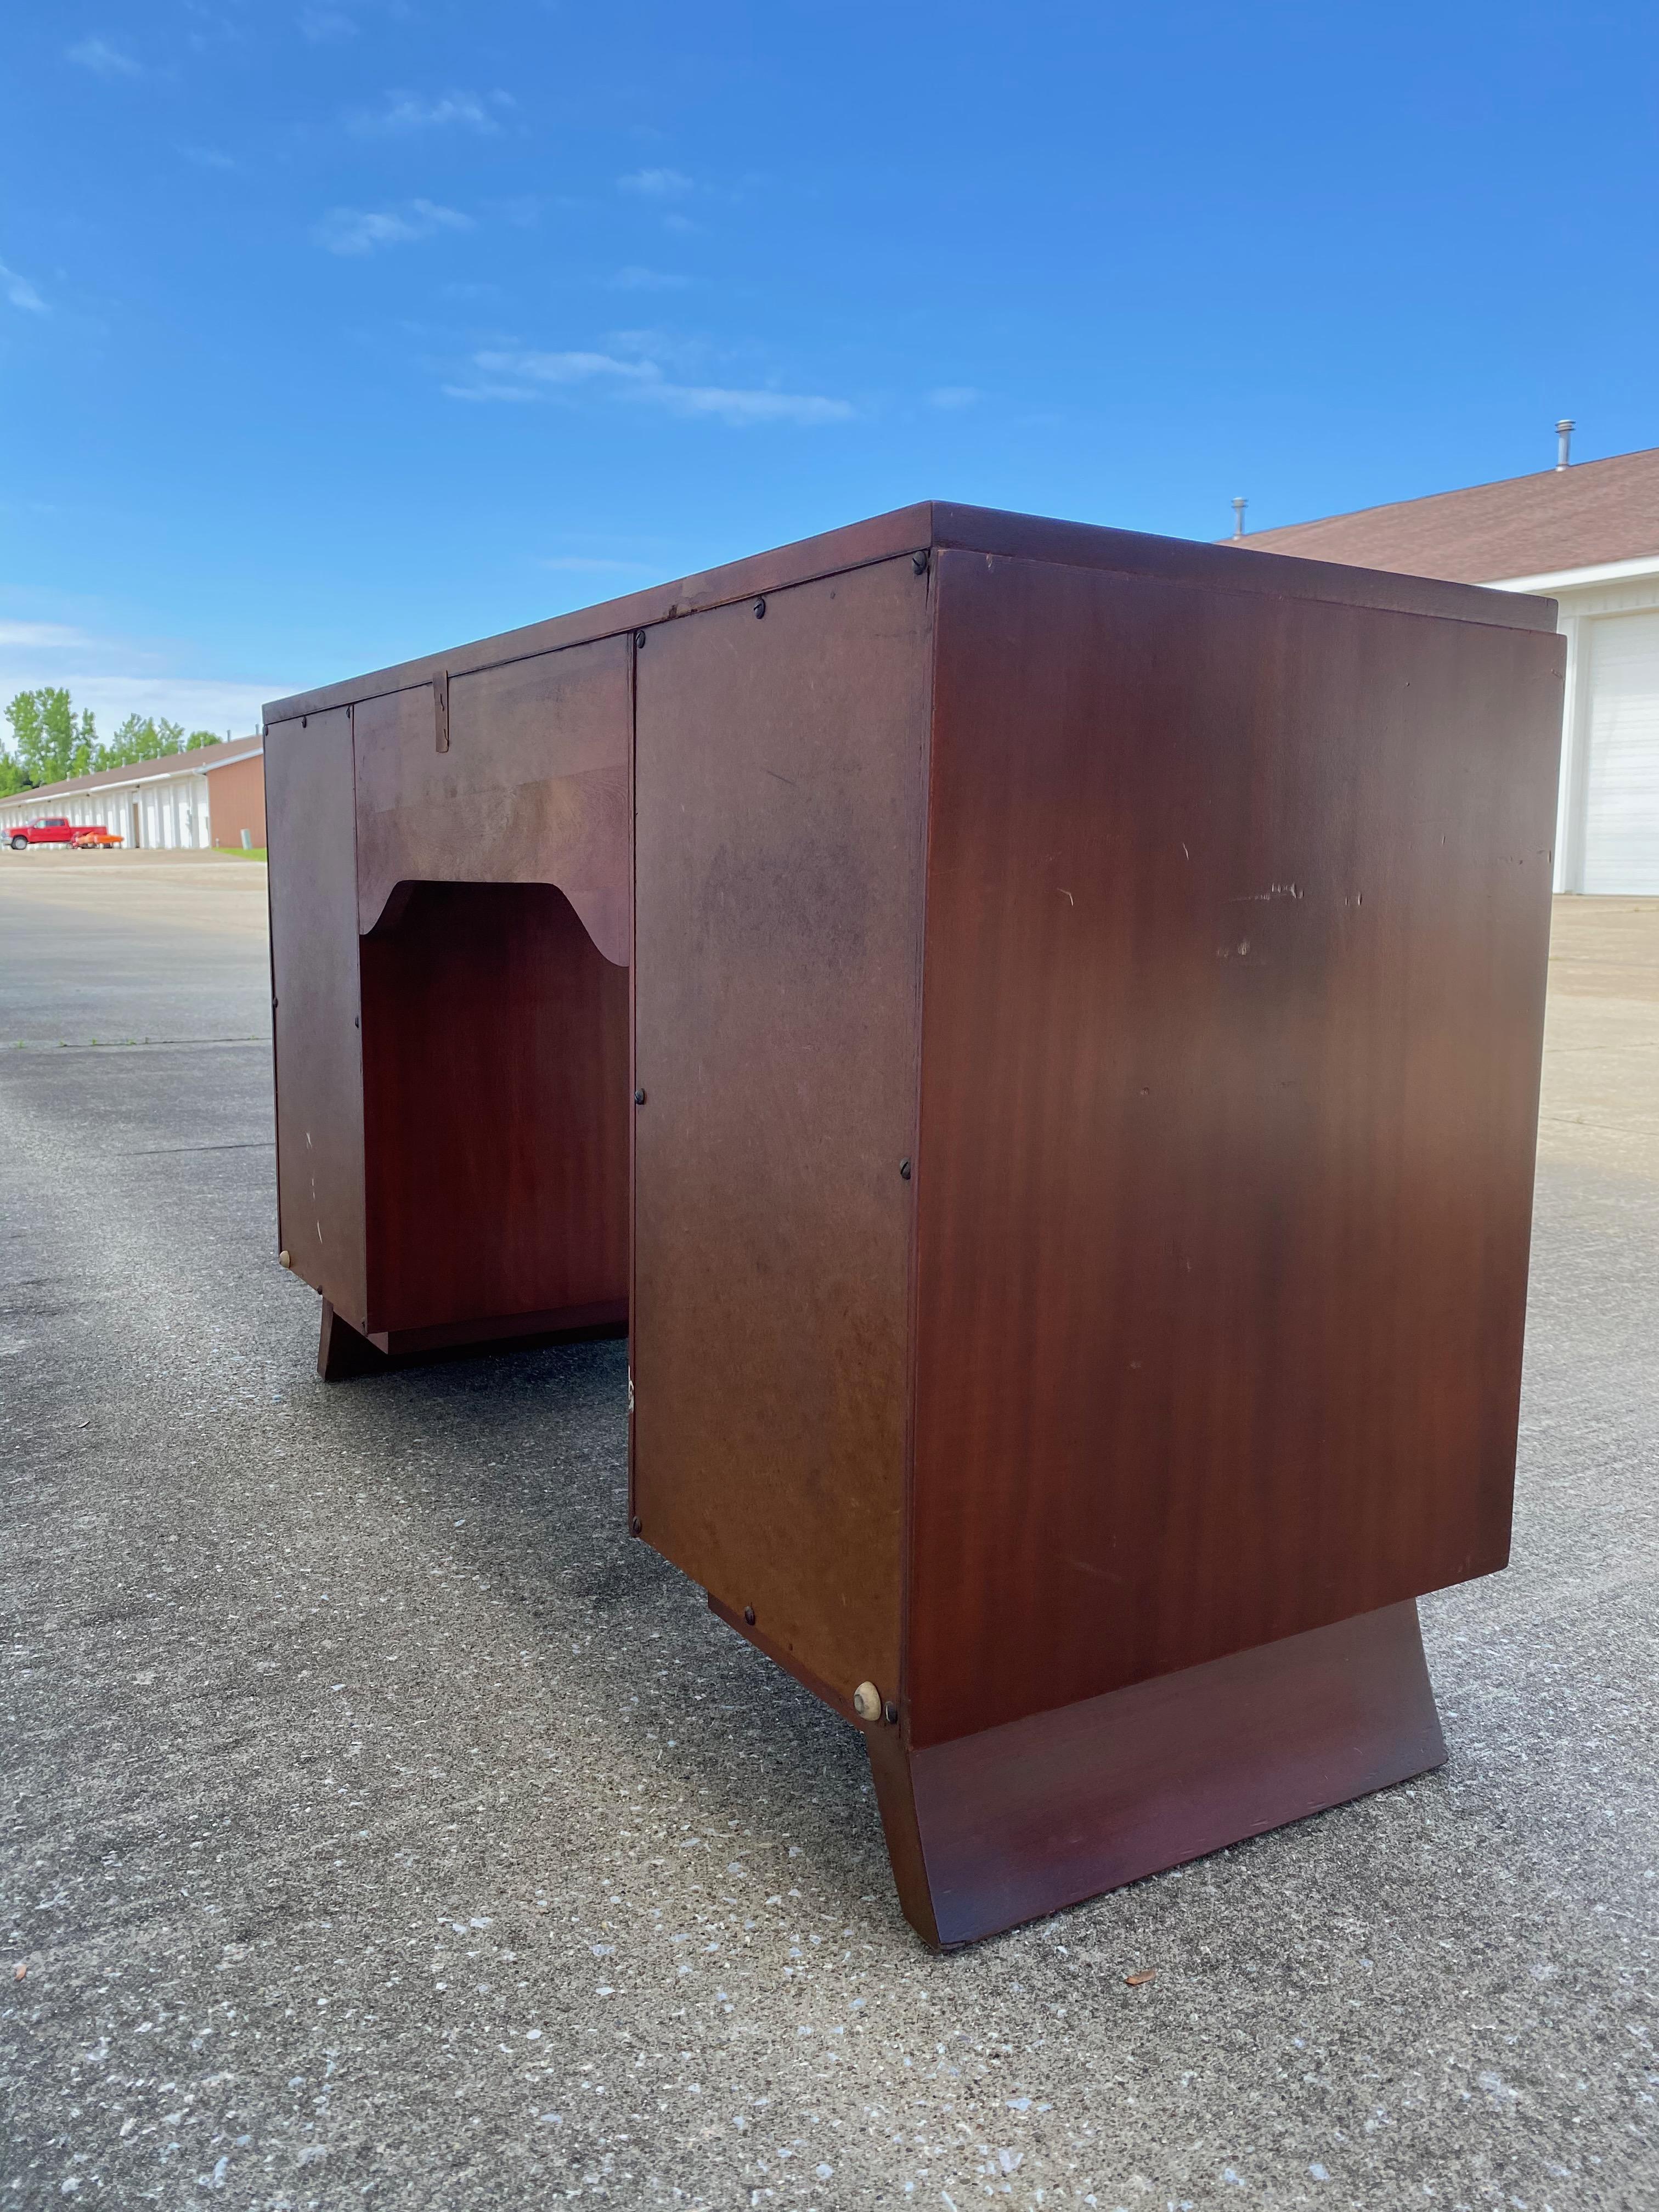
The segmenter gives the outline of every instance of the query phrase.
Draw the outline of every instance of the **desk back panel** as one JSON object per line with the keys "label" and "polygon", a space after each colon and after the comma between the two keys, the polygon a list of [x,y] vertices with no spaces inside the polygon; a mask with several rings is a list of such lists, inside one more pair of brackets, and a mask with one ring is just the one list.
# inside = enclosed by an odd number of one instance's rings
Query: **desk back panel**
{"label": "desk back panel", "polygon": [[914,1144],[932,579],[907,556],[766,596],[681,618],[650,632],[636,663],[635,1077],[647,1098],[635,1110],[633,1481],[642,1534],[738,1620],[752,1607],[757,1638],[846,1709],[860,1680],[897,1694],[912,1185],[899,1172]]}
{"label": "desk back panel", "polygon": [[356,709],[360,928],[374,930],[399,884],[415,882],[554,884],[562,891],[606,957],[625,967],[629,958],[629,891],[631,855],[628,775],[631,730],[631,640],[614,636],[459,675],[448,684],[447,748],[438,750],[433,686],[425,683],[364,701]]}
{"label": "desk back panel", "polygon": [[358,962],[351,710],[343,707],[270,725],[265,741],[280,1238],[295,1269],[358,1329],[365,1326],[364,1138]]}
{"label": "desk back panel", "polygon": [[1556,635],[1305,597],[1229,590],[1227,575],[1175,582],[954,551],[940,556],[921,1125],[910,1727],[918,1744],[943,1741],[1340,1620],[1501,1566],[1507,1556],[1526,1287],[1563,665]]}

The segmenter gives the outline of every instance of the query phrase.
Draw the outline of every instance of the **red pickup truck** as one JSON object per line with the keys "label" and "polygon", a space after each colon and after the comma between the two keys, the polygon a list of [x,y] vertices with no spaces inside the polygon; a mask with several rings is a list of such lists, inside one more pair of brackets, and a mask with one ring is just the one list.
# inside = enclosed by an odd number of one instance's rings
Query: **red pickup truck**
{"label": "red pickup truck", "polygon": [[76,824],[65,817],[48,817],[15,827],[9,835],[12,850],[22,850],[35,844],[60,844],[84,849],[106,849],[120,845],[122,837],[109,831],[104,825]]}

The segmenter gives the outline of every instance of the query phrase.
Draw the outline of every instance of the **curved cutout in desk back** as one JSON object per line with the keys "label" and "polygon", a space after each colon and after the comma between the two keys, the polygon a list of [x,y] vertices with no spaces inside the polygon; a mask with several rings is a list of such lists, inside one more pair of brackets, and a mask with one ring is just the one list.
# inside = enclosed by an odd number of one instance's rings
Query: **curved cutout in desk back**
{"label": "curved cutout in desk back", "polygon": [[630,958],[629,755],[631,736],[631,641],[624,635],[453,678],[449,684],[448,750],[438,751],[433,689],[428,684],[361,702],[353,709],[360,934],[374,931],[397,886],[415,882],[550,884],[562,892],[605,958],[624,967]]}

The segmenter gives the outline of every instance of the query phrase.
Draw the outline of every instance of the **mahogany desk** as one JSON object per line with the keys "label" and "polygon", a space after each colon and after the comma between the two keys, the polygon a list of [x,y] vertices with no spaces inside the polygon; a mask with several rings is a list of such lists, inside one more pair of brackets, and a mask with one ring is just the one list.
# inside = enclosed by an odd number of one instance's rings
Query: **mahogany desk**
{"label": "mahogany desk", "polygon": [[1444,1758],[1413,1600],[1506,1561],[1521,1369],[1564,657],[1548,601],[989,512],[927,503],[678,584],[270,706],[267,741],[282,1247],[323,1297],[325,1372],[434,1345],[629,1324],[631,1527],[702,1584],[723,1618],[865,1731],[903,1908],[929,1942],[963,1942],[1435,1765]]}

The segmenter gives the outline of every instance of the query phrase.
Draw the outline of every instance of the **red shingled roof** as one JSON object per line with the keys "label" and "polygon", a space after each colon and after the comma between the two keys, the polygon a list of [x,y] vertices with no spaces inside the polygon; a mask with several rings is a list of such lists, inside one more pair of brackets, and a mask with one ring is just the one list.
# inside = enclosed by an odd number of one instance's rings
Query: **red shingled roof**
{"label": "red shingled roof", "polygon": [[1246,535],[1242,546],[1383,570],[1466,582],[1492,582],[1659,555],[1659,447],[1613,458]]}

